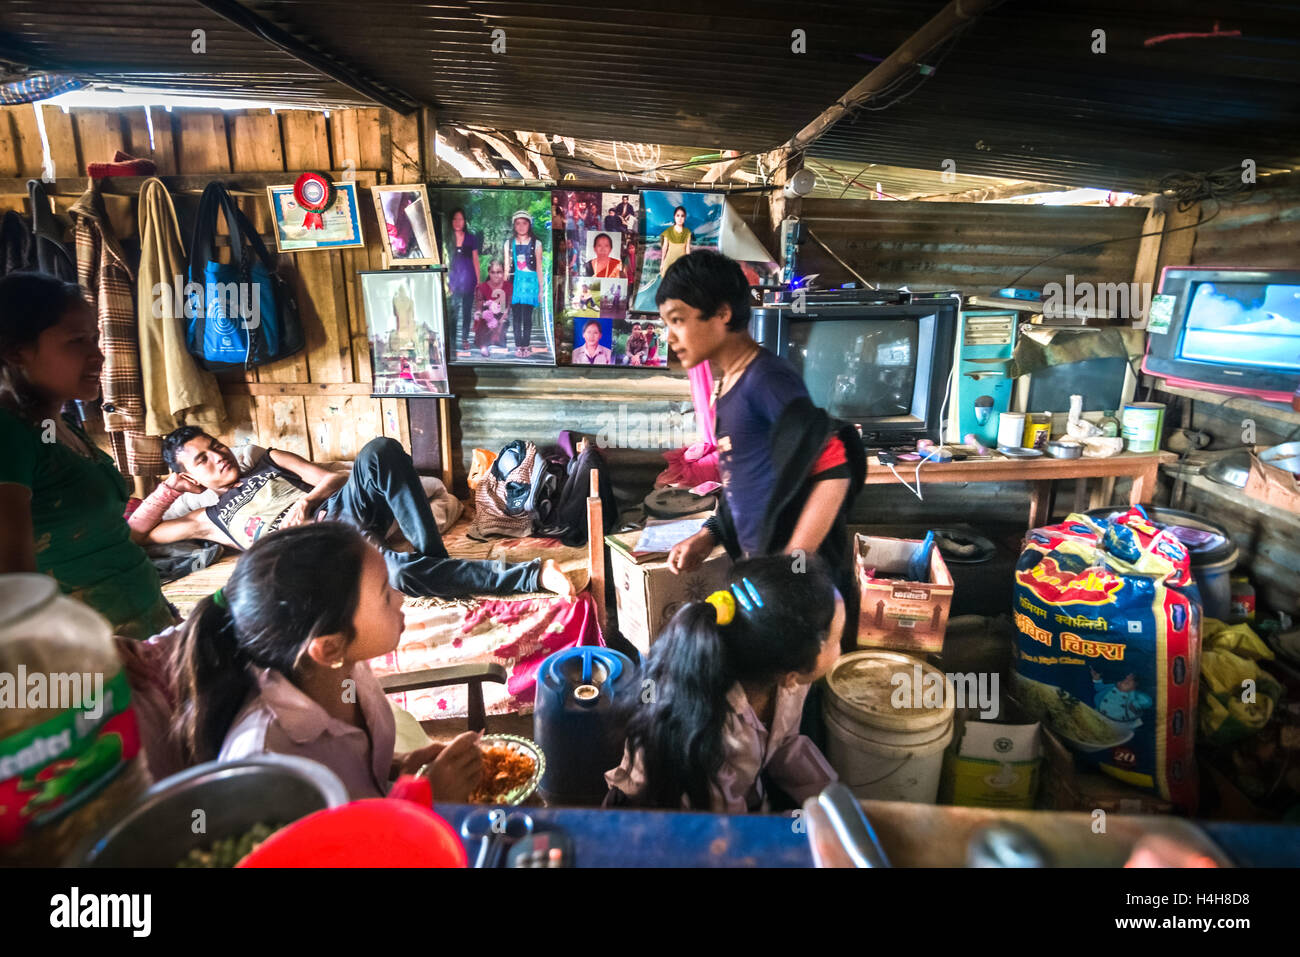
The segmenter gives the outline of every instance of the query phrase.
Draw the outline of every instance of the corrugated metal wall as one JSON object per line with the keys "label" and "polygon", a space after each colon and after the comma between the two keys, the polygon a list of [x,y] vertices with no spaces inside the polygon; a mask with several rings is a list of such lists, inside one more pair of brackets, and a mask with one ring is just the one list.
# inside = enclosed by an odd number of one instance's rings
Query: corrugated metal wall
{"label": "corrugated metal wall", "polygon": [[[1146,211],[1136,207],[1057,207],[1001,204],[815,200],[803,200],[800,218],[816,236],[869,282],[891,287],[905,285],[915,289],[955,289],[968,294],[985,294],[1007,285],[1024,271],[1047,258],[1085,244],[1141,234]],[[1037,288],[1073,273],[1077,282],[1126,282],[1131,281],[1138,241],[1112,242],[1059,257],[1031,272],[1020,284]],[[799,248],[799,274],[820,273],[822,285],[853,281],[852,275],[811,239]]]}
{"label": "corrugated metal wall", "polygon": [[622,374],[574,368],[456,366],[451,368],[451,389],[455,396],[452,426],[453,467],[461,493],[474,448],[485,448],[495,452],[512,439],[523,439],[541,446],[554,445],[561,429],[594,434],[601,443],[620,500],[642,499],[653,486],[654,477],[666,466],[661,453],[695,442],[695,423],[685,374]]}

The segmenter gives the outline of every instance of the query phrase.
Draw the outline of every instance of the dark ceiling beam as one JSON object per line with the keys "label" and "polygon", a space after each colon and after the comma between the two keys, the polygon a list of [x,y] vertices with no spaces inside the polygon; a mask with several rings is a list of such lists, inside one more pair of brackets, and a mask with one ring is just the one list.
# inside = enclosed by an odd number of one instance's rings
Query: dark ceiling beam
{"label": "dark ceiling beam", "polygon": [[1006,0],[952,0],[860,81],[789,140],[780,149],[788,154],[806,149],[841,119],[906,73],[916,70],[919,60],[984,13],[1000,5]]}
{"label": "dark ceiling beam", "polygon": [[339,57],[320,51],[233,0],[196,0],[199,4],[363,96],[404,116],[409,115],[425,104],[403,92],[380,84],[364,76]]}

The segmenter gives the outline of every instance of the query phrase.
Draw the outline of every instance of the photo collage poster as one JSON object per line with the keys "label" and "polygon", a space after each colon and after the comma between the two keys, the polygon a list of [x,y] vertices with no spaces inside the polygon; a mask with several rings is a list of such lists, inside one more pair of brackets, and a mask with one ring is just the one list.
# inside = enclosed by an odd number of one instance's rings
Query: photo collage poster
{"label": "photo collage poster", "polygon": [[551,191],[541,190],[449,188],[436,190],[437,222],[446,270],[448,352],[452,364],[507,364],[554,365],[556,356],[552,277],[554,273]]}
{"label": "photo collage poster", "polygon": [[667,365],[662,334],[652,328],[660,323],[651,317],[633,323],[628,313],[639,262],[638,226],[641,200],[637,191],[556,190],[553,195],[557,248],[563,247],[563,272],[557,274],[557,312],[560,317],[557,335],[560,364],[641,367]]}

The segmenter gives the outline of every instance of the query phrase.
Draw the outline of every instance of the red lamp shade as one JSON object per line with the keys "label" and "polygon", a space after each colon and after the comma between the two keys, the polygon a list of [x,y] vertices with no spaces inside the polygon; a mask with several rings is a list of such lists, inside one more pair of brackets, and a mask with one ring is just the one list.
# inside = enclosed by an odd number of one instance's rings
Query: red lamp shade
{"label": "red lamp shade", "polygon": [[241,862],[240,867],[467,867],[467,854],[455,830],[430,808],[409,801],[376,798],[357,801],[336,808],[319,811],[278,831]]}

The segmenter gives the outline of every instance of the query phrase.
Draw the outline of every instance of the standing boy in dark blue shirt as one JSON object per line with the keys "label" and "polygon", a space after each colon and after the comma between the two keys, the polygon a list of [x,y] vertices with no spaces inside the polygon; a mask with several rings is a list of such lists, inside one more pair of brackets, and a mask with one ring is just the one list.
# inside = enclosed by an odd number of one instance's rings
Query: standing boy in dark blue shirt
{"label": "standing boy in dark blue shirt", "polygon": [[[675,574],[697,567],[719,542],[736,558],[778,553],[801,554],[820,553],[828,562],[856,620],[856,590],[845,527],[848,509],[865,479],[865,453],[855,428],[835,422],[813,404],[799,374],[787,361],[759,346],[749,334],[750,285],[739,265],[720,253],[702,249],[680,259],[669,268],[655,295],[670,347],[687,369],[705,360],[722,373],[715,399],[716,429],[723,493],[717,514],[695,535],[673,548],[667,563]],[[846,645],[857,629],[846,627]]]}

